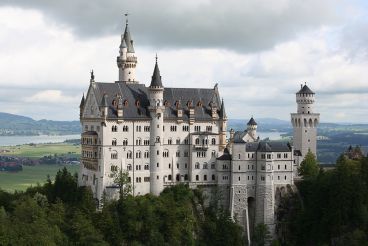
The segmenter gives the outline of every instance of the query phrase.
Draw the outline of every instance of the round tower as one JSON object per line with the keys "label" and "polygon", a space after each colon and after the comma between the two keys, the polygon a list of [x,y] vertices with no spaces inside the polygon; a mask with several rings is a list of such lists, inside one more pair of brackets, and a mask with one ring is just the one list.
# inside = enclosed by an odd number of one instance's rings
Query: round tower
{"label": "round tower", "polygon": [[156,62],[152,78],[151,83],[148,89],[149,91],[149,98],[150,104],[149,109],[151,117],[150,132],[150,192],[155,195],[159,195],[163,188],[164,180],[163,169],[164,171],[163,162],[163,120],[164,112],[163,97],[164,87],[163,87],[157,61],[157,55],[156,57]]}
{"label": "round tower", "polygon": [[303,160],[306,154],[310,151],[316,156],[317,138],[317,127],[319,123],[319,113],[315,113],[313,109],[313,105],[315,101],[315,93],[305,84],[301,84],[300,90],[296,94],[297,109],[297,113],[291,113],[291,122],[293,126],[293,144],[297,154],[298,158],[298,165]]}
{"label": "round tower", "polygon": [[257,124],[252,116],[251,119],[248,121],[247,126],[247,131],[249,135],[253,137],[253,139],[257,139]]}
{"label": "round tower", "polygon": [[121,43],[119,47],[119,55],[117,58],[117,65],[119,69],[119,81],[129,83],[138,83],[135,76],[135,71],[137,63],[137,58],[135,55],[134,47],[133,45],[133,41],[131,37],[128,25],[128,19],[126,22],[125,30],[123,35],[121,35]]}

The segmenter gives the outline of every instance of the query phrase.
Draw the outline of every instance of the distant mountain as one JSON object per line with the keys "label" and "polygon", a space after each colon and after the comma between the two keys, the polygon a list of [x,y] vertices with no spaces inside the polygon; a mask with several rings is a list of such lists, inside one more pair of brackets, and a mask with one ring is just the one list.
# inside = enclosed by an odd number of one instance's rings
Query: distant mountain
{"label": "distant mountain", "polygon": [[80,133],[80,125],[79,121],[62,121],[42,120],[36,121],[29,117],[0,112],[0,135],[5,136],[10,136],[21,135],[25,136],[30,135],[57,135],[76,134]]}
{"label": "distant mountain", "polygon": [[[279,131],[281,132],[290,131],[292,127],[290,122],[274,118],[258,118],[260,119],[255,119],[257,123],[257,130],[260,131]],[[246,129],[249,118],[248,120],[242,119],[229,119],[228,124],[228,129],[233,129],[236,131],[241,131]]]}

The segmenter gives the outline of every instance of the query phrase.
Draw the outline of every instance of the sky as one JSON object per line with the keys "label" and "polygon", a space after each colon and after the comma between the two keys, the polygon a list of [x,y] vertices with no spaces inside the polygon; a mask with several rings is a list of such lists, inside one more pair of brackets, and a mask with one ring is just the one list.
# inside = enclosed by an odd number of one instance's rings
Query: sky
{"label": "sky", "polygon": [[228,117],[233,119],[266,118],[290,119],[290,113],[296,111],[295,93],[300,89],[300,83],[306,83],[316,94],[315,111],[320,113],[321,122],[337,122],[368,123],[368,3],[363,0],[276,0],[175,0],[104,0],[0,0],[0,111],[28,116],[35,119],[66,120],[78,120],[80,99],[89,87],[90,70],[94,69],[95,79],[99,82],[115,82],[119,76],[116,63],[120,42],[120,35],[124,30],[126,18],[123,13],[129,13],[129,26],[138,58],[137,79],[148,86],[151,78],[157,53],[163,84],[167,87],[195,87],[212,88],[218,82],[220,94],[224,99]]}

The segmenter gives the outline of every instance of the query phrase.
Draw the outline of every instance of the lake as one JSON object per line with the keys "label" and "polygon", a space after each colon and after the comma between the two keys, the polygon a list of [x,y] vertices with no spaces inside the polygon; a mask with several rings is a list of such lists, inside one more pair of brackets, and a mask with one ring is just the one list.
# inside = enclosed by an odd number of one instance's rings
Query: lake
{"label": "lake", "polygon": [[36,143],[34,144],[47,143],[58,143],[66,141],[64,140],[76,139],[80,139],[80,134],[76,134],[72,135],[49,135],[29,136],[0,136],[0,146],[12,146],[25,144]]}

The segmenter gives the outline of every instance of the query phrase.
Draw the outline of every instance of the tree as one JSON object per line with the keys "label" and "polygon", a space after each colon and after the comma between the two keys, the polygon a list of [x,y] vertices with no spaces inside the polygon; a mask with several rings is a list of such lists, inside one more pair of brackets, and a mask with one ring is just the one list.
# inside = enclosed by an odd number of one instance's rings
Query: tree
{"label": "tree", "polygon": [[129,179],[129,175],[128,171],[120,169],[119,169],[113,173],[114,180],[113,178],[113,180],[114,184],[118,186],[119,190],[120,199],[124,199],[129,195],[131,195],[132,191],[132,187],[131,183]]}
{"label": "tree", "polygon": [[315,178],[318,174],[320,169],[318,163],[314,154],[309,150],[301,164],[298,171],[299,171],[299,174],[303,176],[305,178]]}
{"label": "tree", "polygon": [[252,243],[252,245],[262,246],[266,244],[266,242],[270,240],[271,238],[269,230],[266,224],[260,223],[255,228]]}

